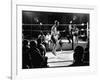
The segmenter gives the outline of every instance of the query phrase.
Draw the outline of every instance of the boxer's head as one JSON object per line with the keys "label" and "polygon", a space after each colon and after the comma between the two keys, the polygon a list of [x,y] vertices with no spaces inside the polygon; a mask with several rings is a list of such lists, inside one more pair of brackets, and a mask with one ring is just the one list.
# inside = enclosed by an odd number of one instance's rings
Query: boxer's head
{"label": "boxer's head", "polygon": [[53,22],[58,26],[59,26],[59,22],[56,20]]}

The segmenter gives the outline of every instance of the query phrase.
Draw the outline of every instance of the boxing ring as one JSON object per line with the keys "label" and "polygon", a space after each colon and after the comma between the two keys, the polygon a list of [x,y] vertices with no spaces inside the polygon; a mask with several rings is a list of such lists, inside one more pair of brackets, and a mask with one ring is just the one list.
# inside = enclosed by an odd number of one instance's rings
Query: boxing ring
{"label": "boxing ring", "polygon": [[71,65],[73,62],[73,52],[74,54],[73,50],[69,51],[59,51],[55,52],[58,54],[55,56],[51,53],[53,52],[47,52],[46,55],[48,58],[48,66],[51,67],[58,67]]}
{"label": "boxing ring", "polygon": [[[48,66],[51,67],[61,67],[68,66],[72,64],[73,64],[74,59],[73,58],[74,50],[71,49],[72,45],[72,43],[70,43],[69,45],[68,40],[62,40],[63,44],[62,47],[63,45],[62,50],[61,52],[59,48],[58,48],[56,52],[56,56],[52,54],[52,52],[51,51],[47,52],[46,51],[46,55],[48,58]],[[83,46],[81,47],[86,48],[87,44],[87,42],[83,41],[78,41],[78,43],[74,43],[74,49],[78,46]],[[59,47],[59,46],[60,45],[56,46]]]}
{"label": "boxing ring", "polygon": [[[83,46],[81,47],[86,48],[86,46],[88,42],[86,41],[80,40],[79,38],[78,42],[75,42],[73,38],[71,41],[71,43],[69,43],[68,39],[65,38],[61,39],[62,43],[62,51],[61,51],[59,43],[57,46],[56,56],[52,54],[52,47],[53,47],[51,42],[49,46],[49,47],[50,48],[46,47],[47,49],[46,56],[48,57],[48,61],[46,62],[48,62],[48,66],[51,67],[63,67],[68,66],[72,64],[73,64],[74,58],[73,60],[74,49],[78,46]],[[26,24],[29,26],[30,25],[32,29],[32,27],[39,25],[37,26],[39,26],[39,30],[33,30],[31,29],[31,33],[32,31],[37,32],[41,32],[41,30],[44,34],[45,35],[49,32],[51,31],[49,30],[43,30],[43,26],[46,26],[44,27],[48,26],[49,26],[49,27],[53,25],[54,24],[33,24],[29,25],[31,24]],[[59,24],[65,26],[71,25],[86,26],[88,27],[85,29],[80,29],[80,31],[86,31],[88,37],[89,35],[88,23],[86,24]],[[59,32],[61,32],[65,31],[63,30],[61,31]],[[24,26],[26,25],[24,24],[23,24]],[[49,29],[51,29],[50,27]],[[27,31],[29,31],[28,29]]]}

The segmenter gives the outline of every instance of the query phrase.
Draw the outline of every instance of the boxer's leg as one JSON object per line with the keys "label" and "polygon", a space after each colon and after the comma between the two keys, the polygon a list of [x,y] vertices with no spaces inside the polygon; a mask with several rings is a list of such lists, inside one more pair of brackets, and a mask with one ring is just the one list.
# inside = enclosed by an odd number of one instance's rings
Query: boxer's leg
{"label": "boxer's leg", "polygon": [[55,40],[53,40],[53,48],[52,52],[56,57],[56,51],[57,41]]}
{"label": "boxer's leg", "polygon": [[56,44],[54,42],[53,44],[53,48],[52,52],[56,57],[56,53],[55,48]]}

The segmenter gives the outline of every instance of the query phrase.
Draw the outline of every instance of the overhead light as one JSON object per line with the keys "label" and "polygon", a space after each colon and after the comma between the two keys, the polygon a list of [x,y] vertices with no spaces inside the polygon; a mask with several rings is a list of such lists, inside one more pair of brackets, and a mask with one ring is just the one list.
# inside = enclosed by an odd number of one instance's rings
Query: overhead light
{"label": "overhead light", "polygon": [[44,25],[41,23],[40,21],[40,25]]}
{"label": "overhead light", "polygon": [[73,21],[70,21],[70,25],[72,22]]}
{"label": "overhead light", "polygon": [[83,23],[80,25],[84,26],[86,24]]}

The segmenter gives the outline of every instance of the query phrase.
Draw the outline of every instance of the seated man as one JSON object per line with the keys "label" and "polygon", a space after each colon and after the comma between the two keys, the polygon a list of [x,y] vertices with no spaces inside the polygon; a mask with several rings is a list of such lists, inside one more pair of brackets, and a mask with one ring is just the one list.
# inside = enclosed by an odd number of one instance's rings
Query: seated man
{"label": "seated man", "polygon": [[30,68],[31,65],[29,57],[29,52],[28,41],[27,40],[23,40],[22,45],[22,60],[23,68]]}
{"label": "seated man", "polygon": [[44,56],[45,56],[46,52],[46,48],[45,47],[42,43],[41,39],[37,39],[37,47],[39,50],[41,55]]}
{"label": "seated man", "polygon": [[51,36],[48,32],[45,38],[45,41],[47,45],[48,49],[50,47],[51,37]]}
{"label": "seated man", "polygon": [[37,47],[37,45],[36,41],[31,41],[30,44],[30,53],[32,66],[34,68],[46,67],[47,65],[47,58],[45,58],[41,55],[40,51]]}
{"label": "seated man", "polygon": [[90,61],[89,56],[90,56],[89,53],[90,53],[89,50],[89,43],[88,41],[86,48],[85,47],[84,57],[84,61],[88,66],[89,64],[89,59]]}
{"label": "seated man", "polygon": [[37,46],[37,42],[35,41],[31,41],[30,44],[30,51],[31,59],[32,67],[34,68],[47,67],[47,60],[48,58],[41,55],[41,53]]}
{"label": "seated man", "polygon": [[38,39],[41,39],[42,43],[46,42],[45,41],[45,36],[42,31],[41,31],[39,35],[38,34]]}
{"label": "seated man", "polygon": [[79,46],[77,46],[74,51],[74,63],[71,65],[69,66],[85,66],[83,59],[84,54],[84,50],[83,47]]}

